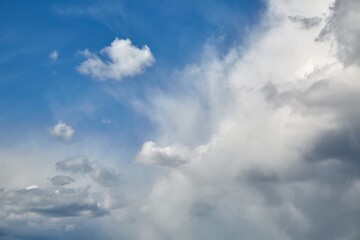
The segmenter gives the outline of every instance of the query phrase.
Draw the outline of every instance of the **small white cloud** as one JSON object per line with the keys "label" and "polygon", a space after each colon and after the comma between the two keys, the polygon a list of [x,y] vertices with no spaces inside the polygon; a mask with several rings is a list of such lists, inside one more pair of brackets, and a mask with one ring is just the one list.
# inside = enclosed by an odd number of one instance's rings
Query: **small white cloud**
{"label": "small white cloud", "polygon": [[60,122],[54,126],[50,131],[50,134],[56,137],[60,138],[64,140],[70,140],[73,136],[75,131],[74,130],[74,129],[65,123],[61,122]]}
{"label": "small white cloud", "polygon": [[144,143],[141,150],[138,154],[135,160],[136,163],[140,163],[146,165],[154,165],[168,167],[175,167],[184,164],[189,161],[190,155],[188,150],[182,147],[178,146],[170,146],[162,148],[157,146],[155,142],[149,141]]}
{"label": "small white cloud", "polygon": [[53,50],[49,55],[49,58],[55,61],[58,59],[59,55],[58,51],[57,50]]}
{"label": "small white cloud", "polygon": [[[110,79],[118,81],[125,77],[137,75],[143,72],[144,68],[151,66],[155,60],[148,46],[144,46],[140,49],[132,44],[131,40],[127,39],[120,39],[116,38],[110,45],[102,49],[99,54],[92,53],[88,50],[85,50],[80,53],[87,59],[76,68],[81,74],[88,75],[99,80],[108,80]],[[106,59],[104,60],[100,58],[101,54]]]}

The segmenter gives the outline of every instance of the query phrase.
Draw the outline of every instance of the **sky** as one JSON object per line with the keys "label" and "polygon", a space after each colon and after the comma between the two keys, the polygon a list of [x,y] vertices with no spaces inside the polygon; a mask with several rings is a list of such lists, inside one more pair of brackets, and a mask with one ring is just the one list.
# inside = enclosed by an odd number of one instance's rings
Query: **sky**
{"label": "sky", "polygon": [[143,1],[139,0],[41,1],[0,1],[0,239],[11,240],[43,239],[136,240],[221,240],[298,240],[303,239],[356,240],[360,239],[360,111],[360,2],[356,0],[167,0]]}

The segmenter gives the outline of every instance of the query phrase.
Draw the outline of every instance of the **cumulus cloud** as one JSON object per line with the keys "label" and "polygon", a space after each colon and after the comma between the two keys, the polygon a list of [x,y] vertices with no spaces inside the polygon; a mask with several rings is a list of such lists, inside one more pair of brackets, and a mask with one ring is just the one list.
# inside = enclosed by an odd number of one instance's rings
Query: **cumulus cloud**
{"label": "cumulus cloud", "polygon": [[52,50],[54,51],[50,52],[49,57],[51,60],[56,61],[58,59],[59,55],[58,51],[56,50]]}
{"label": "cumulus cloud", "polygon": [[162,148],[157,146],[155,142],[150,141],[144,143],[142,147],[135,160],[136,163],[140,163],[146,165],[155,165],[169,167],[175,167],[186,163],[189,159],[189,154],[188,150],[183,147],[177,146],[166,147]]}
{"label": "cumulus cloud", "polygon": [[[358,227],[360,209],[357,202],[360,198],[359,183],[359,124],[360,116],[357,111],[360,93],[357,45],[359,41],[356,19],[360,16],[358,2],[351,0],[337,1],[329,11],[332,1],[270,1],[266,15],[268,29],[264,32],[256,32],[246,49],[234,48],[225,56],[208,53],[203,61],[187,68],[182,72],[180,88],[185,80],[185,87],[193,91],[158,94],[150,101],[149,118],[159,126],[159,141],[165,146],[173,146],[173,142],[182,143],[190,153],[202,148],[201,155],[187,155],[186,163],[178,168],[175,163],[163,177],[157,178],[136,219],[140,222],[136,229],[138,239],[166,239],[170,236],[175,239],[238,239],[240,235],[245,239],[353,239],[358,239],[360,235]],[[160,165],[181,155],[171,147],[160,148],[153,142],[145,142],[135,160],[150,165]],[[324,31],[336,37],[315,41]],[[289,21],[288,16],[297,16],[298,12],[303,16],[316,16],[312,18],[295,17]],[[188,106],[191,112],[190,117],[183,113]],[[327,21],[319,21],[328,10]]]}
{"label": "cumulus cloud", "polygon": [[72,127],[63,122],[60,122],[51,128],[50,133],[52,135],[66,141],[70,140],[73,136],[75,131],[74,130]]}
{"label": "cumulus cloud", "polygon": [[146,67],[152,66],[155,60],[148,46],[144,46],[141,48],[135,47],[129,39],[120,39],[116,38],[110,45],[102,49],[99,54],[92,53],[88,50],[82,51],[82,55],[87,59],[76,68],[81,74],[88,75],[99,80],[114,80],[119,81],[125,77],[137,75],[142,73]]}

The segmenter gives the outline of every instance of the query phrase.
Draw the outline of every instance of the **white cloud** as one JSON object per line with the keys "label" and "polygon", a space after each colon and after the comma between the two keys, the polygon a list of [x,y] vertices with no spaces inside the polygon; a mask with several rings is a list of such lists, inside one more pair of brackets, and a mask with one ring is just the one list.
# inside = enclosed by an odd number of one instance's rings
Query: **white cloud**
{"label": "white cloud", "polygon": [[92,53],[88,50],[82,51],[82,55],[87,59],[76,68],[81,74],[88,75],[99,80],[115,80],[119,81],[125,77],[141,74],[145,68],[151,66],[155,60],[148,46],[143,46],[141,49],[133,45],[129,39],[120,39],[116,38],[110,45],[102,49],[99,54]]}
{"label": "white cloud", "polygon": [[[352,195],[360,177],[359,167],[360,145],[358,104],[360,99],[359,66],[353,64],[343,69],[342,60],[334,56],[334,44],[345,44],[352,60],[357,58],[358,32],[353,21],[349,32],[339,40],[350,40],[345,42],[315,41],[325,26],[325,21],[316,21],[324,16],[332,2],[320,0],[292,1],[291,0],[269,1],[269,9],[265,14],[267,31],[253,32],[246,48],[234,48],[225,56],[220,56],[215,53],[206,53],[202,61],[186,68],[180,75],[181,80],[177,87],[189,90],[162,93],[150,96],[150,107],[141,108],[158,127],[158,136],[155,141],[171,147],[175,141],[187,147],[190,153],[201,147],[202,153],[198,155],[187,155],[187,163],[157,178],[148,197],[142,200],[140,211],[137,216],[138,225],[135,230],[137,239],[166,239],[170,236],[175,239],[238,239],[240,235],[245,239],[289,240],[314,239],[359,239],[360,233],[356,224],[359,220],[360,208],[353,205],[353,201],[360,198],[360,191]],[[172,147],[160,148],[152,142],[145,142],[139,154],[148,165],[160,165],[168,162],[179,155]],[[355,19],[360,16],[357,4],[350,4],[353,8],[348,18]],[[287,16],[307,16],[300,19],[306,26],[301,27]],[[343,8],[348,1],[336,1],[344,17]]]}
{"label": "white cloud", "polygon": [[61,139],[66,140],[66,141],[71,139],[73,136],[75,131],[74,130],[72,127],[63,122],[58,122],[50,131],[51,135],[52,135]]}
{"label": "white cloud", "polygon": [[144,143],[141,150],[137,155],[135,162],[140,163],[146,165],[153,165],[169,167],[175,167],[186,163],[189,159],[190,155],[187,149],[183,147],[179,146],[170,146],[162,148],[157,146],[155,142],[150,141]]}
{"label": "white cloud", "polygon": [[57,50],[53,50],[49,55],[49,58],[53,60],[54,61],[56,61],[58,59],[59,55],[58,51]]}

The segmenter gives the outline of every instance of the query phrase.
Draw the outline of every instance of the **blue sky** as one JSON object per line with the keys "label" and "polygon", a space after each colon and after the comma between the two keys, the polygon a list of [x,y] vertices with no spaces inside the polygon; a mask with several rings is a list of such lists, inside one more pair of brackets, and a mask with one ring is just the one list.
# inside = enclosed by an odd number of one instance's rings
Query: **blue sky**
{"label": "blue sky", "polygon": [[359,23],[360,3],[356,0],[154,0],[4,1],[0,1],[0,239],[13,240],[25,239],[154,240],[242,239],[247,240],[298,240],[303,239],[358,240],[360,236],[358,227],[360,212],[360,132],[358,104],[360,100],[360,27]]}
{"label": "blue sky", "polygon": [[[207,8],[203,8],[203,1],[75,1],[56,1],[38,2],[13,1],[1,3],[1,66],[1,108],[4,113],[1,120],[1,129],[10,129],[15,134],[23,135],[33,129],[38,132],[57,121],[65,121],[82,128],[86,131],[105,132],[122,132],[128,140],[121,144],[140,143],[143,137],[138,135],[133,138],[135,130],[141,128],[143,132],[152,128],[141,116],[137,116],[128,106],[126,97],[120,102],[115,100],[105,92],[104,88],[119,88],[124,95],[134,95],[140,98],[147,89],[172,87],[171,76],[173,72],[196,60],[201,53],[203,44],[208,41],[216,41],[219,48],[224,52],[231,46],[241,41],[240,37],[251,25],[256,23],[264,4],[259,1],[207,1]],[[78,52],[87,49],[97,52],[116,38],[130,38],[136,46],[148,45],[156,59],[156,64],[142,75],[129,78],[119,83],[99,83],[86,76],[82,76],[74,69],[83,59]],[[85,113],[83,109],[70,110],[72,105],[83,105],[94,108],[92,113]],[[110,118],[114,123],[111,130],[104,128],[101,123],[102,118]],[[48,57],[53,50],[59,53],[58,59],[54,62]]]}

